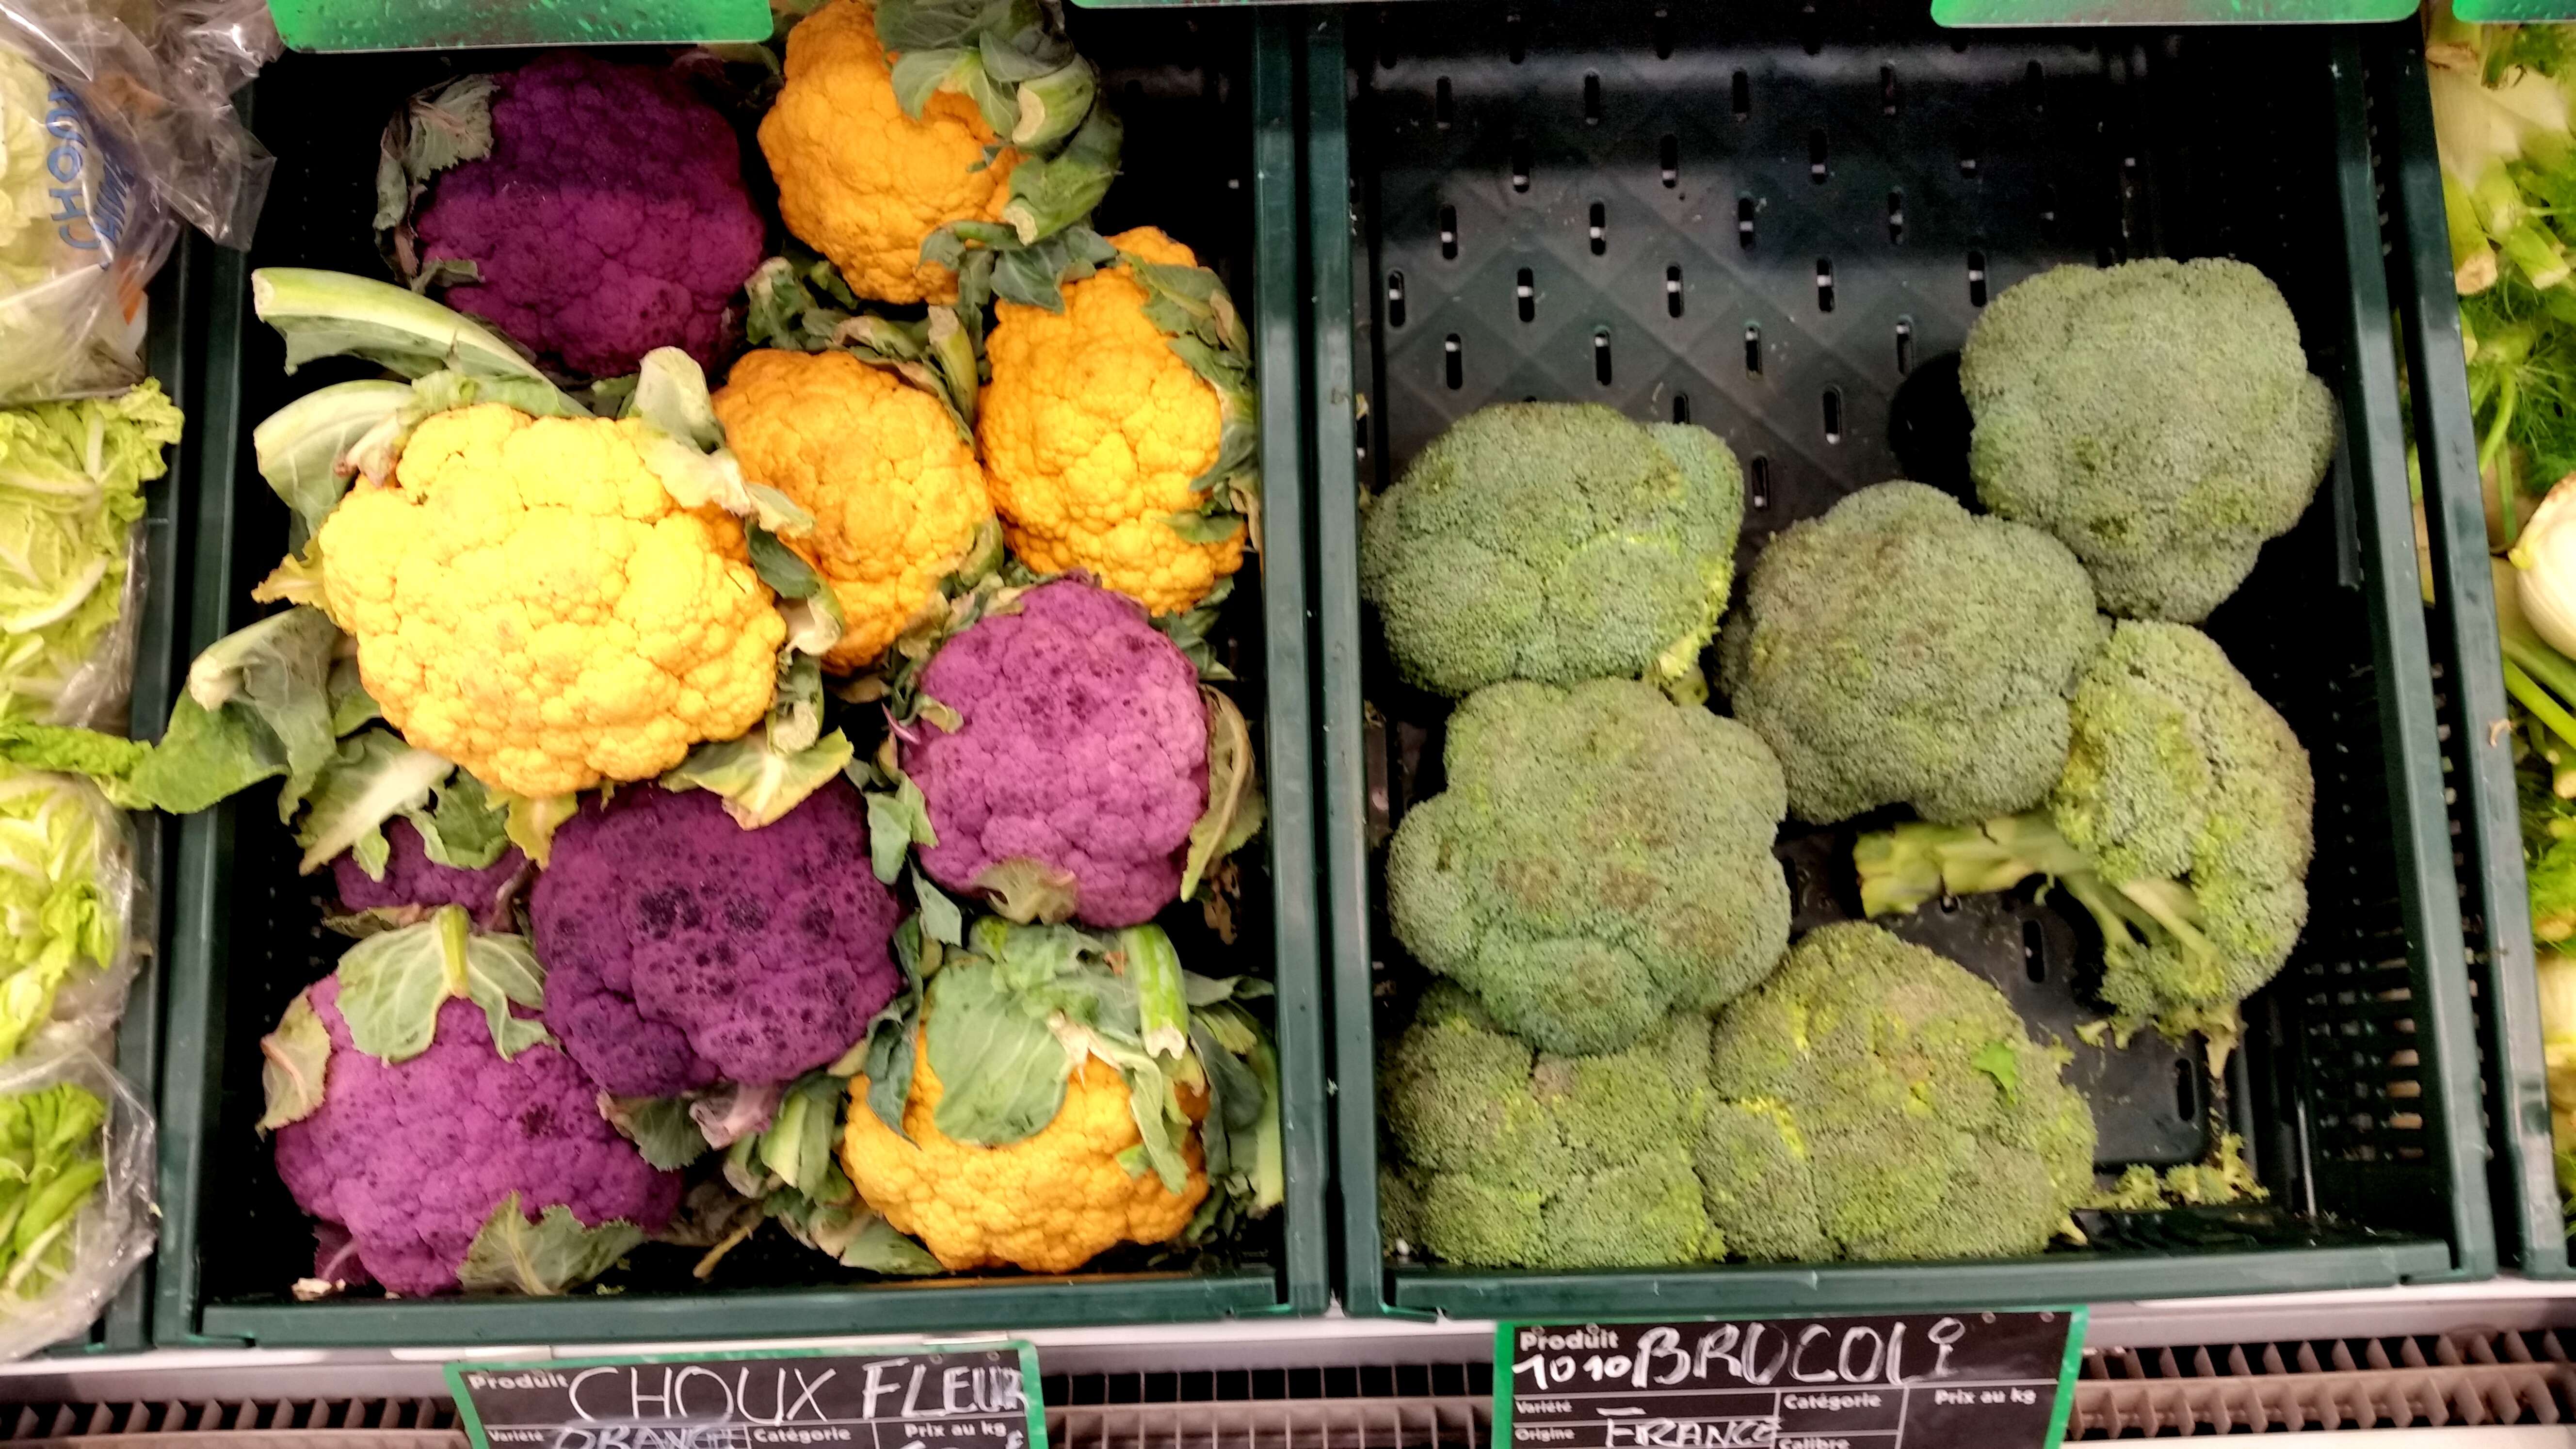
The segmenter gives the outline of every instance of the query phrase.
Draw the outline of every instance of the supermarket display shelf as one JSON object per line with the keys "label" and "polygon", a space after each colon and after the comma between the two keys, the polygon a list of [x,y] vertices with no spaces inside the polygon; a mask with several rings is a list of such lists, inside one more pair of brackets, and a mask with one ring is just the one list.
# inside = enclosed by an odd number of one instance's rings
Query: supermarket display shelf
{"label": "supermarket display shelf", "polygon": [[[636,1343],[479,1346],[473,1349],[169,1348],[76,1361],[34,1360],[0,1366],[0,1403],[48,1400],[161,1400],[444,1395],[441,1365],[465,1358],[504,1361],[720,1350],[878,1345],[922,1337],[894,1335]],[[2576,1327],[2576,1282],[2502,1277],[2486,1281],[2345,1291],[2104,1303],[2091,1307],[2087,1345],[2102,1349]],[[1015,1335],[1035,1343],[1048,1373],[1156,1372],[1480,1362],[1489,1356],[1494,1324],[1486,1320],[1347,1317],[1330,1317],[1033,1330]]]}

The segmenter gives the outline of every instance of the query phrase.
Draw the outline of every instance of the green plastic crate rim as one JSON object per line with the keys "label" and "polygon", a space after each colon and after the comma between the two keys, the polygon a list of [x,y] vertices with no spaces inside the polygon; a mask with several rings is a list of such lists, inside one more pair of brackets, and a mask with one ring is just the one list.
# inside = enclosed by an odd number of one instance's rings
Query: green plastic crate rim
{"label": "green plastic crate rim", "polygon": [[2488,1123],[2495,1149],[2489,1171],[2502,1239],[2514,1267],[2536,1279],[2574,1277],[2555,1172],[2536,977],[2511,742],[2501,727],[2508,716],[2458,308],[2442,210],[2439,168],[2419,38],[2390,46],[2380,62],[2389,75],[2376,131],[2384,139],[2393,285],[2406,334],[2408,375],[2439,601],[2432,609],[2447,738],[2444,766],[2456,790],[2461,819],[2459,869],[2470,967],[2479,985]]}
{"label": "green plastic crate rim", "polygon": [[[2367,621],[2371,704],[2383,751],[2394,914],[2401,915],[2422,1098],[2421,1177],[2371,1193],[2373,1163],[2300,1161],[2305,1187],[2321,1178],[2349,1219],[2362,1199],[2420,1214],[2418,1231],[2330,1239],[2327,1245],[2212,1251],[2061,1252],[2030,1259],[1929,1264],[1758,1264],[1609,1273],[1492,1271],[1385,1263],[1376,1207],[1373,863],[1365,834],[1370,806],[1361,676],[1366,627],[1356,587],[1358,469],[1352,427],[1394,428],[1366,346],[1355,337],[1353,251],[1368,255],[1350,133],[1353,96],[1342,15],[1315,11],[1304,20],[1309,254],[1318,317],[1314,356],[1318,645],[1326,874],[1336,1038],[1334,1055],[1343,1304],[1353,1313],[1566,1319],[1607,1314],[1909,1309],[1923,1306],[2131,1299],[2358,1287],[2491,1277],[2497,1262],[2478,1114],[2478,1069],[2449,844],[2424,622],[2417,604],[2397,371],[2365,125],[2364,60],[2404,46],[2408,25],[2251,33],[2295,49],[2296,82],[2333,107],[2335,142],[2313,164],[2333,174],[2332,228],[2351,296],[2334,319],[2348,363],[2337,383],[2347,440],[2319,503],[2343,530],[2345,584]],[[1653,74],[1643,46],[1606,52],[1600,69],[1631,91]],[[1471,178],[1459,199],[1508,217],[1512,198]],[[2131,44],[2151,54],[2159,38],[2151,33],[2104,42],[2106,57]],[[1950,50],[2013,42],[2013,36],[1950,35]],[[1622,10],[1584,10],[1582,23],[1609,34]],[[1491,80],[1492,60],[1476,55],[1459,72]],[[1635,198],[1615,190],[1627,228],[1637,227]],[[2432,256],[2442,258],[2436,194]],[[1633,109],[1619,125],[1651,133]],[[1539,390],[1515,371],[1510,392]],[[1545,264],[1557,255],[1534,245],[1526,253]]]}
{"label": "green plastic crate rim", "polygon": [[[471,1298],[287,1302],[283,1272],[271,1296],[209,1299],[205,1263],[246,1249],[210,1231],[210,1204],[235,1188],[217,1174],[243,1157],[214,1140],[226,1118],[227,1053],[250,1052],[268,1024],[232,1020],[227,982],[237,954],[230,936],[235,906],[266,886],[234,877],[235,832],[267,803],[258,793],[181,822],[166,916],[169,974],[161,1104],[160,1194],[164,1213],[150,1331],[161,1346],[225,1343],[333,1347],[632,1341],[866,1333],[934,1333],[1321,1313],[1329,1304],[1324,1016],[1315,875],[1302,454],[1302,366],[1297,345],[1294,34],[1283,22],[1239,19],[1213,30],[1241,47],[1224,62],[1251,92],[1242,173],[1262,407],[1273,423],[1263,436],[1265,563],[1257,635],[1269,680],[1263,763],[1269,810],[1268,850],[1288,1194],[1277,1216],[1276,1261],[1198,1272],[999,1277],[545,1299]],[[228,251],[215,257],[208,277],[203,378],[194,448],[193,584],[181,662],[251,616],[241,572],[281,548],[283,539],[237,537],[248,505],[266,498],[250,455],[241,342],[250,328],[246,258]],[[1150,23],[1200,32],[1200,20],[1172,15]]]}

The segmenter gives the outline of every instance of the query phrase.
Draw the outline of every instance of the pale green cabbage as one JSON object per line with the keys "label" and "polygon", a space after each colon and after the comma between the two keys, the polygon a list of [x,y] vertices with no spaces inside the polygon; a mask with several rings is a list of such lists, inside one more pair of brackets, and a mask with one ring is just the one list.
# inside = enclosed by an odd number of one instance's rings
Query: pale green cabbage
{"label": "pale green cabbage", "polygon": [[117,396],[0,409],[0,719],[90,724],[122,703],[126,673],[120,652],[111,650],[98,669],[84,670],[102,651],[123,614],[133,525],[146,509],[141,484],[166,472],[163,449],[180,437],[182,416],[152,381]]}
{"label": "pale green cabbage", "polygon": [[99,975],[121,964],[128,876],[120,820],[93,787],[72,777],[0,765],[0,1060],[16,1052],[27,1036],[55,1016],[58,992],[78,974]]}

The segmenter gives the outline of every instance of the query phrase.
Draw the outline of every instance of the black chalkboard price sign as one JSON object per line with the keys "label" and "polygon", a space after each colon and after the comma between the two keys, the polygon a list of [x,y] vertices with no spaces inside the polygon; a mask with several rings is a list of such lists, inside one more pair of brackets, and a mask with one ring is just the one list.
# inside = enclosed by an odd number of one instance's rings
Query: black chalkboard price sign
{"label": "black chalkboard price sign", "polygon": [[2056,1449],[2064,1433],[2086,1310],[2069,1309],[1718,1321],[1499,1325],[1493,1449]]}
{"label": "black chalkboard price sign", "polygon": [[957,1346],[640,1357],[510,1364],[449,1364],[445,1374],[475,1449],[1045,1449],[1043,1406],[1032,1397],[1037,1380],[1035,1354],[1027,1343],[1013,1341]]}

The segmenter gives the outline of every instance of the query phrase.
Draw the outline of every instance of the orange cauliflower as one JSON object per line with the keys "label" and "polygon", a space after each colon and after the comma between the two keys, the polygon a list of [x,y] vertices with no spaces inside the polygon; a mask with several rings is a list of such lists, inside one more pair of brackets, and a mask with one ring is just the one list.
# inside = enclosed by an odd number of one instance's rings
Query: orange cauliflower
{"label": "orange cauliflower", "polygon": [[816,516],[812,531],[783,540],[821,573],[842,607],[846,632],[824,658],[825,668],[845,672],[871,665],[923,610],[937,606],[941,582],[967,560],[994,519],[982,468],[943,402],[889,372],[838,350],[814,353],[759,349],[742,357],[712,403],[748,479],[775,487]]}
{"label": "orange cauliflower", "polygon": [[[1025,1139],[995,1148],[959,1143],[939,1131],[933,1116],[944,1092],[917,1031],[914,1072],[903,1115],[906,1138],[893,1132],[867,1105],[868,1078],[853,1077],[841,1154],[843,1167],[865,1202],[900,1232],[915,1235],[951,1272],[1009,1265],[1042,1273],[1070,1272],[1120,1242],[1161,1243],[1181,1235],[1209,1191],[1201,1145],[1193,1132],[1182,1145],[1189,1176],[1176,1194],[1151,1170],[1132,1175],[1117,1158],[1142,1142],[1120,1070],[1092,1055],[1070,1074],[1062,1107],[1050,1124]],[[1183,1092],[1183,1105],[1194,1121],[1204,1114],[1206,1097]]]}
{"label": "orange cauliflower", "polygon": [[[987,344],[992,380],[982,393],[978,428],[992,492],[1012,552],[1040,573],[1082,569],[1158,614],[1185,612],[1241,566],[1247,536],[1240,524],[1211,541],[1196,541],[1175,527],[1175,515],[1197,515],[1209,500],[1192,486],[1224,457],[1228,418],[1227,397],[1173,348],[1170,337],[1148,316],[1149,291],[1126,259],[1064,287],[1061,313],[1002,300]],[[1196,265],[1190,249],[1149,227],[1108,239],[1129,258],[1182,267]]]}
{"label": "orange cauliflower", "polygon": [[829,258],[858,297],[891,302],[954,301],[958,279],[948,268],[919,260],[923,239],[950,221],[1000,221],[1020,153],[1004,145],[984,164],[998,137],[971,100],[951,90],[929,96],[919,121],[906,117],[893,88],[889,56],[879,41],[873,0],[833,0],[796,25],[787,35],[784,85],[758,129],[759,142],[777,183],[781,215],[791,233]]}
{"label": "orange cauliflower", "polygon": [[750,564],[741,524],[717,509],[683,509],[670,497],[642,451],[654,434],[640,420],[534,417],[497,403],[432,415],[403,444],[392,483],[367,479],[332,512],[318,534],[326,612],[357,641],[360,675],[388,721],[414,745],[451,759],[494,788],[536,798],[655,776],[679,763],[697,741],[735,739],[760,721],[770,704],[785,622]]}

